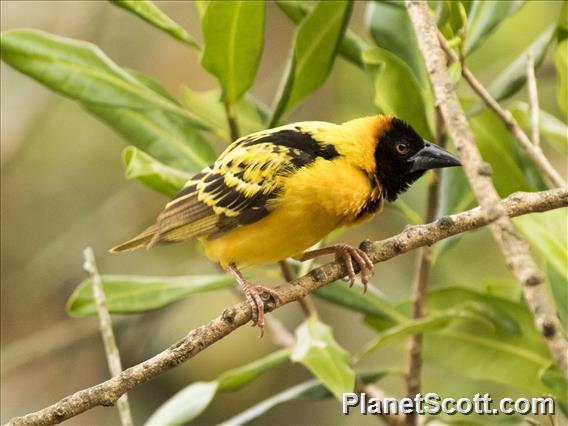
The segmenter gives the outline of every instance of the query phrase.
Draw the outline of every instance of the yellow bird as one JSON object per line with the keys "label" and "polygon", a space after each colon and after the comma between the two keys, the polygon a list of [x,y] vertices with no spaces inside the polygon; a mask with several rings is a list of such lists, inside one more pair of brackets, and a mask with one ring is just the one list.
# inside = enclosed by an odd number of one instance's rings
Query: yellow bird
{"label": "yellow bird", "polygon": [[132,239],[111,249],[112,252],[129,251],[144,247],[149,248],[156,244],[182,241],[196,236],[204,247],[208,257],[217,262],[235,277],[252,308],[253,322],[262,329],[264,322],[264,304],[259,294],[267,293],[277,300],[278,296],[272,289],[248,282],[238,268],[279,261],[291,257],[303,260],[326,254],[335,254],[345,261],[351,286],[355,277],[353,260],[360,266],[362,284],[366,287],[373,265],[366,253],[345,243],[305,252],[334,229],[363,222],[382,210],[384,200],[393,201],[429,169],[461,165],[457,158],[443,149],[422,139],[413,128],[401,120],[388,115],[377,115],[352,120],[339,125],[325,122],[299,122],[245,136],[232,143],[213,164],[194,176],[165,207],[154,224]]}

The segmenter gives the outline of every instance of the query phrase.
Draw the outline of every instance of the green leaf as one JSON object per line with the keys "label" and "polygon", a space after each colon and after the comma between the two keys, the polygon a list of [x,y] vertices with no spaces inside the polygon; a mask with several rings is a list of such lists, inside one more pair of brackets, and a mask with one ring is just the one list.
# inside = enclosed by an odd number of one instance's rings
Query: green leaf
{"label": "green leaf", "polygon": [[457,317],[456,312],[448,312],[435,314],[416,320],[408,320],[380,332],[377,338],[376,338],[364,346],[359,353],[355,356],[356,362],[365,357],[375,352],[389,343],[393,341],[426,331],[438,329],[444,327]]}
{"label": "green leaf", "polygon": [[158,8],[151,0],[111,0],[112,3],[119,7],[123,8],[139,17],[173,37],[185,43],[190,46],[199,50],[199,47],[194,38],[193,38],[186,32],[184,28],[179,25]]}
{"label": "green leaf", "polygon": [[259,63],[264,41],[263,35],[264,23],[265,3],[260,1],[238,1],[214,1],[209,3],[202,20],[202,29],[205,47],[201,61],[202,66],[218,79],[223,89],[223,101],[232,104],[239,100],[242,96],[253,84]]}
{"label": "green leaf", "polygon": [[461,1],[447,0],[446,3],[448,7],[448,15],[447,24],[451,30],[452,35],[457,35],[462,31],[466,31],[467,21],[467,13],[466,9]]}
{"label": "green leaf", "polygon": [[489,326],[488,328],[492,330],[498,329],[503,330],[511,334],[520,334],[520,328],[516,321],[508,315],[500,311],[489,304],[481,301],[467,301],[453,307],[439,312],[435,312],[423,318],[407,320],[394,325],[390,327],[384,328],[382,323],[377,323],[376,318],[370,319],[366,319],[366,324],[374,328],[376,324],[380,325],[377,329],[379,333],[378,337],[364,346],[355,358],[356,362],[392,342],[419,333],[430,332],[434,330],[438,330],[448,325],[453,321],[460,319],[466,319]]}
{"label": "green leaf", "polygon": [[557,102],[565,115],[568,115],[568,63],[568,38],[565,38],[558,42],[556,48],[554,57],[557,73],[557,88],[556,92],[557,98]]}
{"label": "green leaf", "polygon": [[125,167],[125,177],[128,179],[137,179],[149,187],[170,197],[174,196],[185,184],[191,177],[191,175],[174,168],[165,165],[135,147],[129,146],[123,150],[123,160]]}
{"label": "green leaf", "polygon": [[[222,422],[221,424],[226,425],[239,426],[249,424],[275,407],[289,401],[302,398],[321,399],[332,397],[332,395],[324,385],[317,378],[309,381],[296,385],[268,398],[261,402],[233,417]],[[385,370],[374,370],[372,371],[358,373],[358,377],[366,384],[376,382],[390,373]]]}
{"label": "green leaf", "polygon": [[147,421],[146,425],[159,424],[175,425],[187,423],[199,416],[209,405],[218,391],[234,391],[240,389],[265,372],[285,362],[290,357],[291,349],[283,349],[272,353],[262,358],[238,368],[227,371],[220,376],[215,381],[194,383],[186,387],[162,404]]}
{"label": "green leaf", "polygon": [[[366,48],[366,43],[363,39],[350,29],[348,27],[339,47],[339,54],[344,58],[360,68],[364,67],[362,60],[362,53]],[[296,24],[300,24],[304,18],[312,9],[313,2],[306,2],[294,0],[276,0],[276,4],[280,9],[290,20]]]}
{"label": "green leaf", "polygon": [[568,231],[567,227],[568,223],[566,212],[564,209],[557,209],[535,215],[526,215],[513,219],[514,224],[518,227],[529,242],[558,274],[568,280],[568,250],[566,250],[568,243],[567,239]]}
{"label": "green leaf", "polygon": [[505,19],[518,11],[524,4],[525,0],[494,1],[474,0],[468,14],[467,35],[464,46],[464,53],[468,55],[481,46],[484,41],[488,38]]}
{"label": "green leaf", "polygon": [[126,71],[111,61],[99,48],[92,44],[49,34],[41,31],[24,29],[2,32],[0,42],[2,60],[19,71],[35,79],[59,93],[79,101],[112,107],[139,109],[156,109],[169,111],[182,116],[188,115],[180,106],[150,89]]}
{"label": "green leaf", "polygon": [[130,68],[124,68],[125,71],[129,73],[132,77],[136,79],[141,83],[161,96],[177,104],[179,102],[172,95],[167,92],[167,90],[160,85],[155,81],[141,72]]}
{"label": "green leaf", "polygon": [[[568,126],[553,115],[541,109],[539,110],[539,126],[540,132],[546,142],[559,153],[566,155],[568,154]],[[530,133],[532,126],[530,110],[528,103],[520,101],[514,101],[508,108],[519,125],[526,131]]]}
{"label": "green leaf", "polygon": [[[464,211],[474,206],[476,202],[475,197],[472,192],[467,178],[465,175],[463,168],[459,167],[442,169],[442,175],[440,195],[440,200],[439,215],[444,216]],[[453,247],[462,239],[463,234],[459,234],[443,240],[433,247],[432,261],[435,263],[441,254]]]}
{"label": "green leaf", "polygon": [[158,160],[171,167],[194,173],[213,163],[216,157],[215,152],[209,144],[188,120],[173,114],[158,110],[142,110],[122,108],[111,108],[96,104],[82,104],[88,111],[106,123],[125,138],[129,142]]}
{"label": "green leaf", "polygon": [[454,62],[449,65],[448,70],[450,80],[453,85],[457,85],[459,82],[462,76],[462,66],[461,62]]}
{"label": "green leaf", "polygon": [[538,173],[532,163],[527,164],[520,161],[516,144],[510,133],[505,127],[502,122],[492,111],[485,109],[479,114],[470,119],[470,124],[474,133],[476,142],[479,149],[484,160],[492,165],[494,185],[502,198],[516,191],[531,191],[537,189],[537,186],[530,181],[528,177],[529,173]]}
{"label": "green leaf", "polygon": [[325,81],[329,75],[351,14],[353,3],[346,0],[329,2],[325,1],[320,1],[300,24],[295,34],[292,58],[289,64],[280,94],[270,122],[270,127],[276,126],[282,115],[293,108],[296,104],[319,88]]}
{"label": "green leaf", "polygon": [[205,410],[212,400],[216,393],[218,386],[218,382],[198,382],[184,388],[158,408],[146,422],[145,425],[179,425],[187,423],[198,416]]}
{"label": "green leaf", "polygon": [[466,301],[456,307],[456,313],[462,315],[467,312],[473,314],[470,318],[474,318],[476,314],[478,317],[491,323],[492,327],[497,328],[512,335],[522,335],[521,330],[519,325],[514,318],[513,318],[506,313],[485,302],[475,301]]}
{"label": "green leaf", "polygon": [[[554,26],[550,26],[542,33],[538,37],[529,47],[526,51],[522,53],[519,57],[495,78],[487,89],[494,99],[500,102],[512,96],[520,90],[525,85],[527,78],[527,54],[532,51],[534,59],[535,69],[538,69],[543,62],[547,51],[553,38],[554,30]],[[473,111],[480,107],[476,106]]]}
{"label": "green leaf", "polygon": [[508,279],[490,278],[485,281],[484,286],[484,291],[486,294],[509,300],[516,302],[520,302],[522,299],[522,290],[518,282],[513,279]]}
{"label": "green leaf", "polygon": [[427,87],[428,80],[424,70],[423,61],[419,51],[415,33],[406,10],[396,5],[383,2],[372,1],[367,4],[366,18],[367,26],[377,46],[386,50],[395,55],[411,68],[415,77],[420,83],[422,87]]}
{"label": "green leaf", "polygon": [[220,376],[217,380],[218,384],[218,389],[221,391],[233,391],[241,388],[249,383],[257,377],[267,371],[281,364],[290,358],[291,349],[283,349],[272,353],[267,356],[241,367],[227,371]]}
{"label": "green leaf", "polygon": [[[423,358],[426,362],[476,380],[489,380],[528,390],[535,394],[540,393],[555,393],[554,389],[546,386],[540,381],[540,371],[552,362],[548,349],[541,335],[535,327],[531,312],[523,301],[515,301],[480,292],[467,287],[446,287],[430,290],[427,299],[427,311],[434,313],[453,310],[461,314],[442,328],[430,330],[424,334]],[[467,311],[470,304],[480,304],[487,312],[492,311],[489,326],[479,309],[470,316]],[[399,309],[409,311],[411,307],[410,302],[405,302]],[[517,323],[514,327],[515,332],[511,333],[510,319]]]}
{"label": "green leaf", "polygon": [[[223,104],[220,99],[220,90],[216,89],[205,91],[195,91],[183,85],[182,90],[182,101],[184,105],[191,113],[197,117],[211,129],[220,137],[226,141],[230,141],[229,131],[225,109]],[[236,105],[236,110],[239,127],[242,134],[247,135],[265,129],[265,125],[266,113],[263,108],[255,104],[250,98],[244,97]]]}
{"label": "green leaf", "polygon": [[564,275],[548,264],[546,265],[547,277],[550,284],[551,292],[555,302],[559,319],[565,330],[568,331],[568,279],[564,273]]}
{"label": "green leaf", "polygon": [[[120,313],[125,314],[143,312],[160,308],[174,302],[198,293],[208,292],[230,287],[234,285],[234,280],[231,276],[221,275],[165,276],[103,275],[102,281],[109,313]],[[78,286],[69,299],[67,305],[67,313],[73,317],[83,317],[96,315],[97,311],[93,295],[91,279],[87,279]]]}
{"label": "green leaf", "polygon": [[428,123],[426,109],[428,108],[418,81],[407,64],[389,51],[377,47],[366,50],[362,55],[368,72],[372,80],[374,89],[374,103],[381,112],[394,115],[412,125],[421,136],[431,140],[432,136]]}
{"label": "green leaf", "polygon": [[355,374],[349,364],[349,355],[333,338],[331,328],[324,324],[315,318],[308,318],[303,324],[299,326],[296,332],[297,340],[294,346],[291,358],[293,362],[300,362],[305,366],[340,400],[343,392],[349,392],[353,391],[355,383]]}
{"label": "green leaf", "polygon": [[474,204],[475,198],[469,187],[469,183],[462,168],[455,167],[442,170],[443,175],[442,182],[442,189],[440,192],[440,216],[448,215],[457,213],[466,210]]}
{"label": "green leaf", "polygon": [[195,120],[156,83],[139,73],[128,72],[114,63],[92,44],[64,38],[33,30],[16,30],[1,33],[1,53],[3,61],[54,90],[80,102],[87,110],[104,121],[120,133],[131,143],[167,165],[190,171],[197,171],[208,165],[215,156],[213,151],[194,128],[201,125]]}
{"label": "green leaf", "polygon": [[195,0],[191,3],[193,3],[197,10],[199,14],[200,18],[202,18],[205,13],[206,10],[209,2],[209,0]]}
{"label": "green leaf", "polygon": [[535,327],[531,313],[525,304],[482,293],[470,288],[460,287],[445,287],[430,291],[427,299],[428,311],[458,306],[465,301],[487,305],[509,317],[514,318],[521,332],[513,334],[500,327],[493,328],[481,327],[479,322],[471,317],[454,321],[445,328],[425,334],[423,355],[426,361],[461,375],[478,380],[486,379],[529,390],[535,393],[552,391],[542,384],[538,373],[552,362],[550,355],[542,337]]}
{"label": "green leaf", "polygon": [[362,285],[358,282],[353,288],[349,288],[345,282],[340,281],[336,281],[318,290],[314,295],[321,298],[338,305],[343,306],[353,311],[386,319],[396,322],[405,321],[406,317],[398,312],[391,303],[387,301],[377,289],[370,284],[367,294],[363,294],[362,289]]}
{"label": "green leaf", "polygon": [[555,364],[551,363],[548,367],[545,368],[540,371],[539,376],[542,382],[547,386],[555,390],[555,394],[559,396],[557,403],[558,402],[565,415],[568,411],[568,382],[566,378]]}

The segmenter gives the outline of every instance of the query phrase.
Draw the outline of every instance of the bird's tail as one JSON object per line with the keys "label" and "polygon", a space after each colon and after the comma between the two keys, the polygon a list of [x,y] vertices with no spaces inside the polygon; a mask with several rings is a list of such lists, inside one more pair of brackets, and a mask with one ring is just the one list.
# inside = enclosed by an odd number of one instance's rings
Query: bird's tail
{"label": "bird's tail", "polygon": [[157,238],[155,238],[158,231],[158,226],[155,224],[149,227],[142,232],[138,235],[131,239],[123,243],[113,247],[109,251],[112,253],[128,251],[133,251],[142,247],[149,248],[155,243]]}

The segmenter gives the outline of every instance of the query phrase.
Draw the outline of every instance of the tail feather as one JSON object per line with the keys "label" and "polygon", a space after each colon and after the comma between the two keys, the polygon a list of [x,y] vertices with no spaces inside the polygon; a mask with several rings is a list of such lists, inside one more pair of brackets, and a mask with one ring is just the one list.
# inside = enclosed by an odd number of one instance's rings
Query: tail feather
{"label": "tail feather", "polygon": [[133,251],[140,248],[150,248],[157,244],[171,243],[185,240],[197,236],[210,234],[219,231],[217,224],[217,218],[214,216],[208,216],[194,222],[184,224],[164,230],[164,226],[159,223],[150,226],[141,233],[133,238],[110,249],[110,253],[129,251]]}
{"label": "tail feather", "polygon": [[142,247],[147,248],[150,244],[159,228],[154,224],[133,238],[123,243],[113,247],[109,251],[112,253],[128,251],[133,251]]}

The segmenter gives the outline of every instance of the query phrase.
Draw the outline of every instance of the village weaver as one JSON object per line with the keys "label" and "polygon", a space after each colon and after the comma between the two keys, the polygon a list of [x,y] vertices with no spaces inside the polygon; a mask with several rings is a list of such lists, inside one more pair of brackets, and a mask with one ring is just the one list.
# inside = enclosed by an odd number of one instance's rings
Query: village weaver
{"label": "village weaver", "polygon": [[264,322],[264,304],[261,294],[278,302],[278,294],[272,289],[252,283],[243,277],[239,268],[279,261],[291,257],[304,260],[327,254],[334,254],[344,262],[351,286],[355,277],[353,261],[359,266],[362,284],[366,288],[373,264],[365,252],[345,244],[337,244],[316,250],[306,251],[336,228],[362,223],[381,211],[385,200],[393,201],[429,169],[457,166],[461,164],[456,157],[438,146],[422,139],[410,125],[390,115],[376,115],[352,120],[339,125],[325,122],[299,122],[241,137],[230,145],[213,164],[194,176],[165,207],[154,224],[132,239],[111,249],[112,252],[128,251],[163,243],[177,242],[195,237],[203,244],[206,254],[234,276],[251,306],[253,323],[262,329]]}

